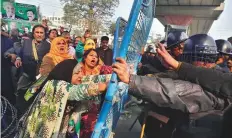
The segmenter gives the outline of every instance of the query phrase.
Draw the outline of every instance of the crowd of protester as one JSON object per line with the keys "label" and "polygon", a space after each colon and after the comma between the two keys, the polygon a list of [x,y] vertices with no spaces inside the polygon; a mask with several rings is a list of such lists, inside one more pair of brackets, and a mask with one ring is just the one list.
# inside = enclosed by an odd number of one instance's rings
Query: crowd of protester
{"label": "crowd of protester", "polygon": [[[209,114],[218,112],[223,117],[221,138],[225,138],[232,135],[228,128],[231,128],[231,113],[232,83],[232,47],[230,42],[226,40],[215,40],[210,36],[206,34],[197,34],[189,37],[183,32],[178,31],[169,33],[166,42],[165,41],[149,46],[144,53],[141,53],[142,59],[138,66],[138,75],[132,75],[128,70],[128,66],[125,60],[120,58],[116,59],[117,63],[113,64],[113,51],[109,47],[109,37],[105,36],[101,36],[100,47],[98,47],[95,39],[93,38],[90,30],[86,30],[83,35],[72,38],[69,31],[50,29],[44,20],[42,24],[34,26],[31,33],[19,36],[18,30],[11,30],[10,34],[2,30],[1,35],[1,56],[2,60],[1,85],[1,95],[5,97],[10,103],[16,107],[18,116],[23,118],[19,123],[17,130],[17,137],[52,137],[89,138],[94,128],[102,104],[109,80],[113,71],[118,75],[119,80],[129,86],[129,94],[148,102],[153,107],[148,111],[157,112],[168,118],[169,121],[161,121],[154,116],[144,117],[146,113],[142,113],[139,118],[142,124],[143,118],[147,118],[145,122],[146,126],[145,133],[148,138],[158,137],[169,138],[173,136],[174,129],[176,137],[188,137],[188,132],[184,129],[191,115],[195,115],[200,119],[202,112]],[[161,123],[165,126],[161,128]],[[152,132],[156,129],[156,133]]]}
{"label": "crowd of protester", "polygon": [[[77,128],[72,126],[81,122],[79,121],[86,122],[83,126],[87,128],[81,130],[78,135],[85,137],[90,137],[98,112],[100,109],[99,104],[102,103],[104,96],[99,98],[98,95],[105,91],[110,77],[108,74],[112,74],[112,51],[109,47],[109,36],[102,36],[101,41],[101,46],[98,48],[93,38],[90,30],[86,30],[83,35],[72,38],[69,31],[54,29],[48,29],[47,23],[43,20],[42,24],[36,25],[33,28],[31,33],[20,36],[18,30],[12,30],[10,35],[2,29],[1,36],[2,71],[1,76],[2,82],[1,86],[2,96],[6,97],[11,104],[15,106],[18,112],[18,117],[23,116],[29,109],[34,108],[32,103],[39,99],[35,97],[41,93],[49,93],[52,87],[48,86],[48,82],[56,87],[54,80],[64,81],[59,86],[67,88],[69,89],[69,96],[67,104],[63,113],[65,118],[59,123],[62,123],[62,133],[59,135],[75,135],[76,129]],[[33,137],[36,135],[50,135],[49,131],[45,134],[37,134],[29,128],[20,133],[20,137],[27,136]],[[49,103],[51,102],[37,101],[36,107],[39,102],[44,102],[39,109],[46,108]],[[97,76],[100,78],[94,78],[84,80],[84,76]],[[47,122],[38,120],[37,124],[40,125]],[[62,90],[59,96],[62,100],[62,95],[66,92]],[[43,126],[41,130],[45,127],[51,128],[51,133],[53,130],[52,126]],[[32,116],[36,119],[42,116]],[[59,105],[60,101],[52,104]],[[31,120],[27,120],[29,126]],[[51,92],[57,93],[58,90]],[[82,107],[77,106],[81,103]],[[47,112],[55,110],[56,109],[52,109]],[[91,82],[95,79],[95,83]],[[79,113],[83,111],[83,115]]]}

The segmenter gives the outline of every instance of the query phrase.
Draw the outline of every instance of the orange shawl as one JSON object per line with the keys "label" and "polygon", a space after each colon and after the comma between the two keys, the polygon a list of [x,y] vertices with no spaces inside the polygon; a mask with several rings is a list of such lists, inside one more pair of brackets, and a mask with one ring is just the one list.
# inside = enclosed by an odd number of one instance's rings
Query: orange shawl
{"label": "orange shawl", "polygon": [[66,43],[65,51],[64,53],[60,53],[60,51],[57,46],[57,44],[59,41],[63,41],[66,42],[65,39],[66,38],[61,37],[57,37],[54,39],[53,40],[51,44],[51,47],[49,53],[45,54],[47,55],[44,55],[50,57],[53,61],[55,65],[56,65],[61,62],[67,59],[73,59],[72,55],[69,54],[68,48],[68,44]]}

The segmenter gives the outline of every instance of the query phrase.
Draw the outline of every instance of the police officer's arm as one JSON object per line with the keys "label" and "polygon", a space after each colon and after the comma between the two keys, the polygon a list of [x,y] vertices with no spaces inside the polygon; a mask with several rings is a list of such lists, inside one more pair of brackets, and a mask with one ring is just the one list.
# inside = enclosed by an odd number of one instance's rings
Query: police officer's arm
{"label": "police officer's arm", "polygon": [[227,97],[232,97],[232,74],[230,73],[223,73],[219,71],[216,70],[203,68],[194,66],[190,64],[186,63],[181,63],[177,61],[173,58],[171,56],[165,49],[164,46],[160,45],[160,48],[157,49],[158,54],[162,57],[164,62],[170,66],[172,68],[177,71],[179,79],[190,81],[190,82],[199,84],[200,85],[206,90],[207,90],[215,94],[218,94],[223,95]]}
{"label": "police officer's arm", "polygon": [[205,89],[219,95],[227,96],[232,97],[232,74],[230,73],[224,73],[216,70],[204,68],[197,67],[187,63],[182,63],[177,71],[178,75],[180,79],[189,81],[200,85]]}
{"label": "police officer's arm", "polygon": [[190,112],[187,108],[187,106],[178,96],[179,91],[180,93],[180,89],[178,89],[176,84],[177,84],[179,80],[173,80],[169,78],[160,78],[143,76],[131,75],[130,77],[129,88],[128,92],[129,94],[142,99],[150,102],[155,104],[160,107],[170,107],[174,109],[178,109],[183,111],[184,112]]}
{"label": "police officer's arm", "polygon": [[120,80],[125,83],[129,84],[129,94],[131,94],[135,96],[151,102],[156,104],[161,107],[171,107],[181,109],[186,112],[186,107],[183,103],[182,105],[180,101],[177,97],[174,83],[172,79],[165,79],[165,80],[154,77],[147,77],[132,75],[129,74],[128,67],[126,61],[120,58],[116,58],[117,62],[111,67],[113,67],[113,71],[116,72]]}
{"label": "police officer's arm", "polygon": [[160,107],[169,107],[173,109],[177,109],[189,113],[193,113],[210,110],[215,109],[222,109],[217,107],[221,104],[223,109],[224,103],[219,100],[219,98],[215,98],[212,94],[205,92],[199,85],[185,81],[179,80],[174,80],[170,78],[148,77],[144,76],[130,75],[127,69],[127,65],[125,60],[120,59],[116,59],[119,61],[113,65],[113,69],[117,74],[120,80],[125,83],[129,84],[129,89],[128,93],[137,97],[155,104]]}

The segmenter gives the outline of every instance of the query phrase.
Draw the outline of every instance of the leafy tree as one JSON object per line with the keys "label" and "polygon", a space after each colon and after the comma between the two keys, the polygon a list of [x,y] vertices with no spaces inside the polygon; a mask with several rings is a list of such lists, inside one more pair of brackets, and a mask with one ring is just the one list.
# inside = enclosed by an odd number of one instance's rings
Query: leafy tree
{"label": "leafy tree", "polygon": [[119,3],[119,0],[60,0],[64,5],[63,11],[64,9],[64,16],[63,18],[65,22],[70,24],[77,25],[79,20],[81,19],[85,19],[88,20],[88,28],[92,31],[96,31],[95,33],[99,31],[99,25],[103,26],[104,27],[108,22],[114,14],[115,8],[118,7]]}

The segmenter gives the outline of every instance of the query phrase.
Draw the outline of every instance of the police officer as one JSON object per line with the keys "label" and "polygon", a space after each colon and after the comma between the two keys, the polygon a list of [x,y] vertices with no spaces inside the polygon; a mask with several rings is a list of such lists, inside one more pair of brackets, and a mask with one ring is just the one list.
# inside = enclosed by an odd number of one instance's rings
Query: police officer
{"label": "police officer", "polygon": [[[167,48],[170,53],[175,59],[180,60],[178,59],[183,52],[184,47],[184,43],[187,39],[188,37],[186,33],[181,31],[172,31],[174,32],[170,32],[167,37],[167,42],[163,41],[162,42],[163,44],[164,42],[166,46],[167,44]],[[138,75],[144,75],[152,73],[156,73],[163,72],[167,71],[167,68],[161,62],[158,58],[157,56],[153,57],[149,56],[143,56],[142,60],[144,63],[144,59],[148,59],[150,60],[145,60],[147,65],[146,66],[145,68],[141,68],[138,73],[140,74]],[[155,49],[149,49],[150,51]],[[150,70],[152,71],[149,71]]]}
{"label": "police officer", "polygon": [[232,74],[232,56],[230,56],[227,62],[227,66],[229,70],[229,72],[231,72]]}
{"label": "police officer", "polygon": [[141,62],[139,63],[138,68],[139,68],[137,74],[142,75],[151,74],[156,73],[161,71],[159,70],[166,70],[160,62],[156,57],[156,51],[154,46],[150,45],[149,45],[146,50],[144,54],[142,56]]}
{"label": "police officer", "polygon": [[[193,81],[196,79],[196,83],[191,83],[187,81],[181,81],[177,79],[154,77],[144,77],[126,74],[126,64],[124,60],[118,59],[119,63],[113,64],[113,69],[118,75],[121,81],[129,84],[129,94],[136,96],[148,101],[154,105],[162,108],[166,107],[180,111],[186,114],[191,113],[196,113],[215,110],[224,110],[228,105],[227,101],[228,95],[231,93],[229,87],[232,82],[232,78],[227,75],[227,80],[218,80],[211,77],[206,74],[196,74],[189,79]],[[185,44],[185,48],[183,53],[184,57],[183,60],[196,66],[207,68],[211,68],[215,67],[215,62],[217,55],[217,49],[216,44],[213,38],[205,34],[200,34],[189,37]],[[211,126],[197,126],[199,129],[190,130],[192,131],[196,131],[196,133],[192,133],[180,131],[183,135],[178,137],[206,137],[210,135],[219,136],[218,131],[212,131]],[[146,125],[147,129],[147,137],[157,137],[156,133],[160,134],[158,137],[171,137],[172,128],[168,128],[169,136],[167,133],[163,135],[156,131],[154,134],[154,125],[150,124],[151,125]],[[183,74],[183,76],[187,76],[189,73],[185,63],[177,62],[173,67],[177,72],[183,65],[187,73]],[[171,122],[169,127],[175,127],[179,122],[174,119],[167,122]],[[195,84],[200,80],[197,79],[199,75],[204,76],[205,80],[201,80],[199,85]],[[173,112],[169,112],[169,118],[173,117]],[[220,125],[213,126],[218,128],[216,129],[220,129]],[[203,132],[202,130],[209,130],[208,133]],[[210,86],[206,82],[212,82]],[[173,58],[171,58],[172,61],[177,61]],[[215,74],[223,75],[222,74],[216,72]],[[165,47],[161,49],[165,52]],[[200,87],[201,83],[205,87]],[[160,55],[160,51],[158,48],[158,52]],[[209,124],[210,120],[207,120]],[[150,120],[146,122],[151,122]],[[182,78],[183,80],[186,78]]]}
{"label": "police officer", "polygon": [[167,37],[167,49],[170,50],[170,54],[176,59],[183,53],[184,45],[184,43],[188,38],[187,34],[185,32],[177,31],[172,31],[174,32],[170,32]]}
{"label": "police officer", "polygon": [[228,66],[227,68],[227,63],[230,56],[232,56],[232,46],[230,42],[226,40],[220,39],[215,41],[217,45],[217,49],[219,53],[218,58],[216,63],[222,68],[224,72],[230,72]]}

